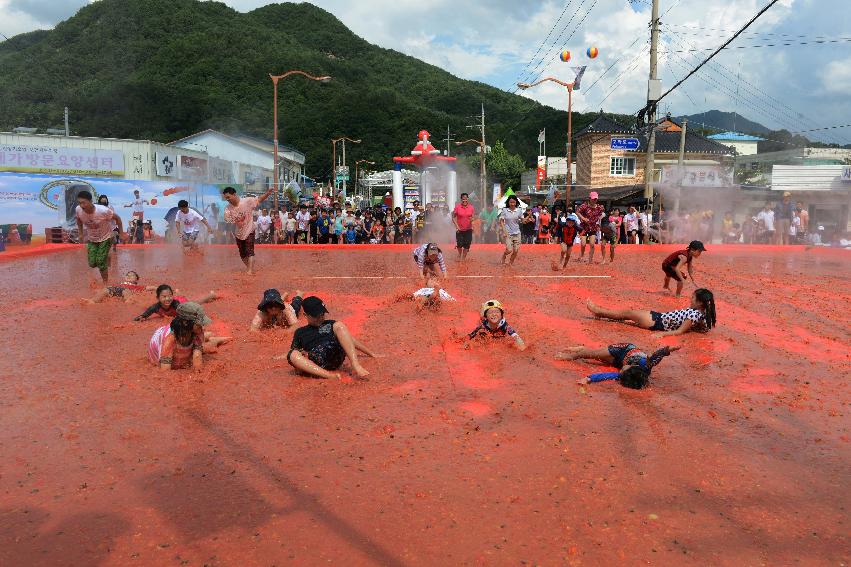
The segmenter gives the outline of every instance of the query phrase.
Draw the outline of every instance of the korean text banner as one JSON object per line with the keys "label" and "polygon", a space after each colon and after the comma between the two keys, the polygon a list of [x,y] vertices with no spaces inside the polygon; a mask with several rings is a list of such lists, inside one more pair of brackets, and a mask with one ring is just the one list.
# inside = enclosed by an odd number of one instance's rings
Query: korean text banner
{"label": "korean text banner", "polygon": [[156,165],[156,175],[163,177],[177,177],[178,169],[178,156],[175,152],[157,151],[155,155]]}
{"label": "korean text banner", "polygon": [[0,171],[5,171],[29,173],[49,173],[63,175],[92,175],[119,176],[125,173],[123,152],[116,150],[86,149],[80,148],[55,148],[43,146],[34,146],[3,144],[0,148]]}

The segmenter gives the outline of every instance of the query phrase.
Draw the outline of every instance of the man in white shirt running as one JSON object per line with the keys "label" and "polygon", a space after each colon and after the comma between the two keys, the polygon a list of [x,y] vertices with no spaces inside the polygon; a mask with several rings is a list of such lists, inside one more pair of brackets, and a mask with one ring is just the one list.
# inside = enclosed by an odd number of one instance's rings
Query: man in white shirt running
{"label": "man in white shirt running", "polygon": [[178,204],[178,211],[175,217],[175,224],[176,232],[180,235],[184,253],[193,250],[197,250],[197,239],[199,232],[199,223],[203,223],[211,234],[213,229],[204,217],[199,213],[193,209],[189,209],[189,204],[187,200],[180,200]]}
{"label": "man in white shirt running", "polygon": [[[104,285],[108,283],[108,273],[109,255],[112,245],[113,223],[118,226],[120,239],[125,240],[122,220],[114,211],[107,207],[93,204],[93,195],[87,190],[83,190],[78,193],[77,198],[78,205],[75,210],[76,221],[81,242],[86,242],[88,263],[91,268],[98,268]],[[67,189],[74,189],[73,185]]]}

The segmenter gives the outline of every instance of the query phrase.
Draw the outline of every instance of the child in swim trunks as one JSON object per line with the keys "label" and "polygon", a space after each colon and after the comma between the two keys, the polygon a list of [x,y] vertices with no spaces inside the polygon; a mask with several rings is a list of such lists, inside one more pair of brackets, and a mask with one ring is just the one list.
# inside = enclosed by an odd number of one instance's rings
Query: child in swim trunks
{"label": "child in swim trunks", "polygon": [[630,321],[635,325],[644,329],[655,331],[654,336],[658,337],[684,334],[689,331],[707,332],[716,325],[716,315],[714,297],[711,291],[702,288],[695,291],[691,298],[691,303],[689,308],[668,312],[659,312],[648,310],[637,309],[617,310],[605,309],[596,305],[589,299],[586,306],[597,318],[605,318],[620,321]]}
{"label": "child in swim trunks", "polygon": [[416,291],[412,294],[412,298],[417,302],[418,309],[429,308],[435,310],[439,308],[443,301],[457,301],[453,297],[442,288],[439,279],[431,277],[426,281],[426,286]]}
{"label": "child in swim trunks", "polygon": [[152,286],[146,286],[138,284],[140,278],[137,272],[131,270],[126,273],[124,281],[119,284],[105,287],[100,290],[90,299],[83,299],[82,302],[92,304],[99,303],[110,297],[116,297],[127,301],[133,292],[148,291],[152,291],[156,288]]}
{"label": "child in swim trunks", "polygon": [[292,302],[287,303],[288,295],[283,297],[277,289],[269,289],[264,292],[263,298],[257,307],[257,311],[251,324],[250,331],[258,331],[264,328],[279,327],[289,328],[297,323],[297,318],[301,310],[302,300],[302,291],[296,291]]}
{"label": "child in swim trunks", "polygon": [[499,301],[493,299],[487,301],[482,305],[481,312],[481,323],[471,332],[467,335],[466,340],[465,348],[469,348],[471,340],[480,337],[492,337],[499,338],[508,336],[512,338],[518,350],[523,351],[528,347],[519,335],[506,321],[504,317],[504,308]]}
{"label": "child in swim trunks", "polygon": [[680,346],[663,347],[649,356],[635,345],[631,343],[617,343],[602,349],[592,349],[581,345],[569,347],[567,351],[557,353],[555,358],[561,360],[594,359],[618,368],[619,372],[605,372],[592,374],[578,381],[579,384],[584,384],[616,379],[624,387],[635,389],[641,389],[649,385],[649,377],[652,370],[663,358],[680,349]]}
{"label": "child in swim trunks", "polygon": [[308,324],[295,331],[290,350],[286,356],[289,363],[296,369],[310,376],[323,379],[342,378],[338,371],[347,356],[358,379],[367,380],[370,373],[359,363],[358,351],[374,359],[378,356],[353,336],[342,322],[325,319],[328,312],[322,300],[314,295],[302,300],[302,305]]}

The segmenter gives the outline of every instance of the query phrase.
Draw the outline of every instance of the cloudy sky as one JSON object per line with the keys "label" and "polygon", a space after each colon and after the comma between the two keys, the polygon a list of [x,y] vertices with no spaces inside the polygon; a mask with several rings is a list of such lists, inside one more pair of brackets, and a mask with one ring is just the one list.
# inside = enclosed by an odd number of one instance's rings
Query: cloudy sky
{"label": "cloudy sky", "polygon": [[[550,75],[570,80],[572,65],[588,65],[582,88],[574,97],[574,109],[633,113],[644,104],[648,66],[650,0],[561,0],[555,1],[479,0],[313,0],[366,40],[419,58],[443,68],[460,77],[482,81],[512,92],[516,83]],[[693,114],[712,109],[732,111],[770,127],[801,131],[851,123],[851,44],[843,29],[849,0],[780,0],[735,42],[707,66],[661,102],[661,110],[679,114]],[[662,30],[658,71],[666,90],[758,11],[769,0],[661,0]],[[47,28],[72,15],[88,0],[0,0],[0,32],[8,37],[34,29]],[[548,82],[522,94],[557,108],[565,107],[564,90]],[[844,143],[851,143],[851,128],[806,132],[812,138]],[[266,0],[223,0],[237,10],[246,11],[270,3]],[[584,54],[588,46],[597,46],[600,55],[592,61]],[[563,48],[572,53],[571,63],[562,63],[557,56]]]}

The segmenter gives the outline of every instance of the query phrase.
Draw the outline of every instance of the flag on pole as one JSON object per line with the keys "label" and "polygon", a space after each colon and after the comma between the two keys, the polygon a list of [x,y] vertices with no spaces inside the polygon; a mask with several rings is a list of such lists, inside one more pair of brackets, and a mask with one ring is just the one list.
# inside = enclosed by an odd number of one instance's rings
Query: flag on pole
{"label": "flag on pole", "polygon": [[539,132],[539,134],[537,140],[539,144],[544,142],[545,140],[545,129],[544,129]]}
{"label": "flag on pole", "polygon": [[557,195],[556,190],[553,184],[550,184],[547,194],[545,202],[549,205],[555,204],[554,203]]}
{"label": "flag on pole", "polygon": [[585,72],[586,66],[579,67],[573,67],[574,71],[576,72],[576,76],[573,83],[573,90],[580,90],[580,85],[581,79]]}

